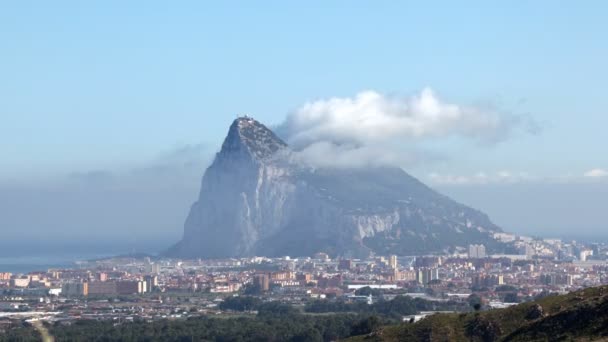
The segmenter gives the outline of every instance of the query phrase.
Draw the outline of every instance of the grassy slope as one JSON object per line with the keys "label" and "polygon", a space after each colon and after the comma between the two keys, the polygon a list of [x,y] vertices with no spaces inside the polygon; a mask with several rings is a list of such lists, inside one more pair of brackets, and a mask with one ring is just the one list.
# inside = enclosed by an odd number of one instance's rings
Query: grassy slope
{"label": "grassy slope", "polygon": [[[457,314],[438,314],[413,324],[406,323],[395,326],[386,327],[372,336],[360,336],[352,340],[367,341],[533,341],[608,340],[608,286],[584,289],[583,290],[560,296],[550,296],[534,302],[525,303],[504,309],[486,311],[479,313]],[[542,309],[543,316],[534,318],[534,313],[538,314],[539,305]]]}

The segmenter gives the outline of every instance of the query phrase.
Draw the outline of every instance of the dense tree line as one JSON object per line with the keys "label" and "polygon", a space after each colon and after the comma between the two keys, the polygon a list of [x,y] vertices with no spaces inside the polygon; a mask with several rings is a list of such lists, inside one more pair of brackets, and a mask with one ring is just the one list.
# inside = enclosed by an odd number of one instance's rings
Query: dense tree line
{"label": "dense tree line", "polygon": [[[184,320],[164,320],[148,323],[143,321],[137,322],[124,323],[117,325],[111,321],[79,320],[68,326],[57,324],[45,324],[51,335],[58,341],[136,341],[140,342],[165,341],[316,341],[329,341],[372,332],[386,322],[375,316],[366,316],[351,314],[316,315],[294,314],[289,314],[282,316],[277,315],[233,318],[215,318],[203,317]],[[26,326],[19,328],[11,329],[5,334],[0,336],[0,341],[40,341],[40,336],[33,327]]]}
{"label": "dense tree line", "polygon": [[321,313],[338,312],[343,312],[364,313],[385,316],[389,318],[401,318],[401,316],[415,314],[421,311],[432,311],[436,310],[445,311],[467,311],[467,305],[453,301],[441,302],[430,301],[419,298],[415,298],[400,295],[391,300],[380,300],[370,305],[366,303],[358,302],[353,303],[342,300],[331,301],[323,300],[314,301],[307,303],[304,309],[307,312]]}
{"label": "dense tree line", "polygon": [[355,291],[355,294],[361,296],[367,296],[371,295],[375,297],[381,296],[382,295],[382,291],[378,289],[372,289],[371,287],[367,286],[365,286]]}
{"label": "dense tree line", "polygon": [[219,307],[221,310],[244,311],[257,311],[259,316],[279,316],[292,315],[300,312],[291,305],[276,301],[270,302],[263,302],[260,298],[251,296],[235,296],[225,298],[223,302],[220,303]]}
{"label": "dense tree line", "polygon": [[[227,297],[219,306],[223,310],[246,311],[258,311],[256,316],[232,318],[200,317],[181,320],[161,320],[152,322],[138,321],[119,324],[111,321],[78,320],[69,325],[44,323],[51,334],[58,341],[207,341],[329,341],[356,335],[368,334],[383,325],[400,321],[402,315],[406,315],[426,310],[445,310],[456,309],[458,305],[450,302],[438,303],[400,295],[389,301],[379,301],[371,305],[364,303],[348,303],[341,300],[320,300],[307,303],[303,312],[288,304],[277,302],[263,302],[260,298],[248,296]],[[40,337],[34,328],[24,323],[23,327],[11,329],[5,334],[0,336],[0,342],[9,341],[39,341]]]}
{"label": "dense tree line", "polygon": [[[421,311],[430,311],[434,310],[451,311],[466,311],[467,307],[466,303],[459,303],[451,301],[445,302],[440,302],[430,301],[419,298],[414,298],[400,295],[391,300],[378,300],[374,303],[370,305],[364,302],[348,302],[343,299],[331,300],[316,300],[306,303],[304,311],[310,313],[341,313],[345,312],[361,314],[371,314],[384,316],[387,318],[401,318],[401,316],[415,314]],[[243,311],[257,311],[260,316],[274,315],[284,315],[297,313],[293,306],[278,302],[263,302],[260,298],[249,296],[238,296],[236,297],[227,297],[220,305],[220,309],[224,310]]]}
{"label": "dense tree line", "polygon": [[218,305],[221,310],[246,311],[257,310],[262,303],[262,301],[260,298],[252,296],[234,296],[232,297],[227,297]]}

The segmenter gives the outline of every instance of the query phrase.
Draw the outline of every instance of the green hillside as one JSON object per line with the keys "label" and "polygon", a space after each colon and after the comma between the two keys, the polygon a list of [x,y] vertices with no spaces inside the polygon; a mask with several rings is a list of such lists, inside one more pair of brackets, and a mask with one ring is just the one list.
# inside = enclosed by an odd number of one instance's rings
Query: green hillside
{"label": "green hillside", "polygon": [[538,341],[587,341],[608,340],[608,285],[570,293],[566,295],[553,296],[507,308],[474,313],[450,314],[437,314],[415,323],[405,323],[398,325],[385,327],[369,335],[353,337],[352,341]]}

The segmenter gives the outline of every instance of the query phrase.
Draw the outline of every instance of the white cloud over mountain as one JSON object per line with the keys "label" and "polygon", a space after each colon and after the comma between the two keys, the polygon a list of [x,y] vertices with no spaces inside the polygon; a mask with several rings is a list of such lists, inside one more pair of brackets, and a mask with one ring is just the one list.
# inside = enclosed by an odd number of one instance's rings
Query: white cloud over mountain
{"label": "white cloud over mountain", "polygon": [[403,165],[419,158],[411,155],[414,145],[420,141],[453,137],[459,137],[488,145],[494,144],[509,137],[514,130],[520,128],[532,132],[537,130],[537,126],[529,120],[492,109],[450,103],[442,100],[429,88],[425,88],[419,93],[412,96],[395,96],[382,94],[372,90],[360,92],[353,97],[322,99],[306,103],[288,115],[282,124],[277,127],[278,133],[287,140],[290,145],[314,162],[324,161],[331,164],[334,160],[338,166],[394,163]]}

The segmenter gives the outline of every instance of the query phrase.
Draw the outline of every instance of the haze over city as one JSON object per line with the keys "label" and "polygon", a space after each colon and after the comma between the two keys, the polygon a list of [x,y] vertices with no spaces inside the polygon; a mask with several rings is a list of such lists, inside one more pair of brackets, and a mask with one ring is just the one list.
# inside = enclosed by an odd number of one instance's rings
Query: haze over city
{"label": "haze over city", "polygon": [[42,241],[131,240],[134,248],[142,248],[140,241],[149,241],[153,249],[162,247],[156,242],[179,239],[188,208],[198,194],[201,176],[219,149],[229,124],[239,115],[248,114],[270,126],[306,159],[321,166],[356,167],[371,165],[397,165],[439,191],[488,214],[501,227],[512,232],[550,236],[603,236],[608,218],[603,201],[608,193],[608,162],[604,154],[607,100],[603,93],[608,49],[603,43],[605,3],[583,6],[545,1],[500,5],[474,1],[465,3],[385,4],[357,3],[275,4],[271,10],[249,4],[184,4],[176,7],[158,3],[74,3],[4,4],[0,13],[0,75],[1,112],[0,139],[0,224],[4,242],[28,239]]}

